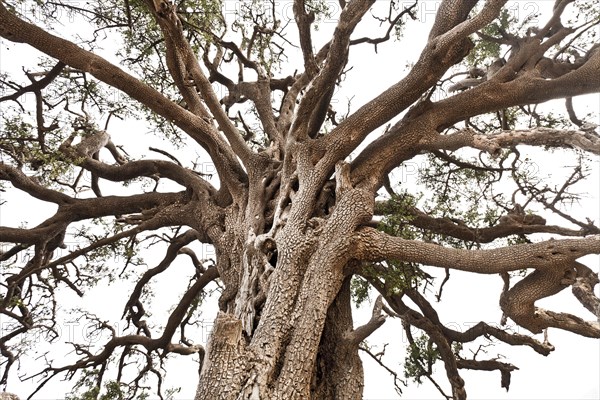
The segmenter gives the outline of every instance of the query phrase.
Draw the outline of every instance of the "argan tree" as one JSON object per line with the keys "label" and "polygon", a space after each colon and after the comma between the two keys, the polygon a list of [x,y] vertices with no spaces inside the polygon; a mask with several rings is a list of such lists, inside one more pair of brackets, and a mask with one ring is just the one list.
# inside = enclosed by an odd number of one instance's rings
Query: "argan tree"
{"label": "argan tree", "polygon": [[[600,252],[600,229],[577,203],[590,169],[588,156],[600,154],[600,139],[592,116],[577,110],[575,97],[600,91],[600,47],[596,44],[600,11],[592,2],[557,0],[544,18],[517,14],[503,1],[440,1],[418,58],[399,62],[389,88],[357,105],[339,93],[360,92],[379,71],[378,52],[393,52],[399,59],[416,39],[410,33],[422,26],[418,2],[290,0],[284,3],[247,0],[233,3],[222,0],[101,0],[96,2],[3,0],[0,4],[0,31],[3,63],[20,63],[23,69],[2,73],[2,123],[0,176],[6,210],[21,192],[38,199],[48,217],[36,226],[1,226],[0,314],[9,329],[2,329],[0,385],[31,350],[26,338],[36,333],[56,336],[65,294],[82,296],[96,285],[130,280],[132,289],[123,308],[123,330],[81,309],[78,317],[94,321],[96,329],[111,335],[104,343],[72,343],[74,361],[37,358],[40,369],[24,371],[38,393],[50,379],[70,378],[85,398],[138,398],[151,386],[163,396],[161,365],[174,353],[194,357],[200,362],[196,399],[361,399],[364,383],[360,352],[382,362],[365,340],[389,318],[401,319],[408,341],[405,377],[432,380],[432,364],[442,365],[449,383],[435,383],[446,398],[465,399],[467,394],[460,370],[500,371],[502,387],[508,389],[514,365],[497,358],[473,357],[463,349],[471,343],[503,342],[548,356],[554,345],[533,335],[554,328],[599,339],[597,274],[579,258]],[[498,325],[482,322],[463,332],[445,326],[434,305],[443,300],[442,285],[456,270],[496,276],[504,285],[498,300],[503,317]],[[166,295],[151,288],[166,273],[177,273],[185,287],[165,316],[152,312],[151,300]],[[591,314],[588,321],[578,316],[537,307],[535,302],[568,289]],[[218,298],[218,313],[206,348],[191,333],[211,289]],[[535,168],[550,151],[555,160],[571,160],[566,178],[548,177]],[[372,319],[353,322],[352,303],[372,296]],[[418,161],[418,177],[398,183],[394,170]],[[118,120],[142,119],[149,132],[112,128]],[[356,76],[351,68],[368,62],[371,76]],[[215,249],[210,261],[197,251],[201,242]],[[193,268],[172,270],[177,258],[189,259]],[[37,49],[39,56],[19,56],[27,46]],[[210,158],[214,177],[201,167]],[[143,137],[163,143],[149,148]],[[21,210],[24,221],[37,210]],[[502,323],[523,327],[516,333]],[[433,279],[440,268],[446,280]]]}

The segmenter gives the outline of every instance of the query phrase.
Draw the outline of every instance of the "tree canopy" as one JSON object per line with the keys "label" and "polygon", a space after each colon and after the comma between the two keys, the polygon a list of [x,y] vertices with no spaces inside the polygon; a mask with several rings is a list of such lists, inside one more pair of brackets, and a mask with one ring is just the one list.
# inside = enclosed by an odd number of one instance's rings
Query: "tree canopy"
{"label": "tree canopy", "polygon": [[[599,3],[557,0],[543,10],[536,4],[490,0],[411,2],[360,0],[290,0],[285,2],[248,0],[100,0],[96,2],[0,0],[1,89],[0,184],[2,208],[0,227],[0,388],[17,378],[30,383],[30,396],[41,395],[54,380],[68,379],[71,399],[113,399],[176,398],[179,389],[164,384],[175,357],[187,357],[200,382],[190,383],[198,399],[361,399],[364,386],[363,359],[371,359],[389,374],[398,395],[410,381],[431,383],[444,399],[466,399],[468,386],[462,371],[500,371],[499,387],[509,390],[512,373],[519,368],[507,359],[486,354],[492,345],[509,345],[546,356],[554,350],[550,328],[589,338],[600,338],[600,299],[595,293],[599,267],[587,256],[600,253],[599,207],[581,208],[587,192],[597,196],[600,141],[597,106],[600,87]],[[486,294],[498,302],[486,320],[458,330],[439,312],[447,283],[458,279],[471,303],[483,301],[466,290],[480,275],[494,276],[502,290]],[[400,320],[406,344],[402,371],[385,362],[390,355],[369,340],[389,320]],[[540,307],[539,302],[570,291],[579,309],[567,312]],[[86,327],[85,338],[62,340],[73,325]],[[215,319],[206,345],[201,320],[207,315]],[[354,321],[357,307],[371,307],[368,319]],[[61,345],[49,350],[39,345],[39,338]],[[462,310],[453,310],[452,318],[461,318]]]}

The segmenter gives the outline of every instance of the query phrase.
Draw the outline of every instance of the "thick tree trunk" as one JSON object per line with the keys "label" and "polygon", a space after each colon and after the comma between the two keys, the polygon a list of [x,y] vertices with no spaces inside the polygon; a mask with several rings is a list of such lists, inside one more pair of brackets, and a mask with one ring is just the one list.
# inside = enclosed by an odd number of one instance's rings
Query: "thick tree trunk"
{"label": "thick tree trunk", "polygon": [[[353,329],[351,312],[349,278],[345,278],[344,269],[350,260],[351,234],[356,227],[370,218],[373,205],[372,196],[360,190],[349,188],[340,193],[335,210],[325,219],[315,217],[312,210],[299,217],[290,217],[274,235],[253,229],[251,223],[238,224],[236,231],[240,236],[247,231],[244,241],[230,238],[227,242],[232,253],[227,255],[223,248],[216,253],[229,261],[221,261],[218,267],[227,269],[222,277],[226,287],[202,368],[196,399],[358,399],[362,397],[363,372],[358,353],[358,341],[351,334]],[[236,262],[238,275],[234,276],[230,271]]]}
{"label": "thick tree trunk", "polygon": [[358,344],[349,339],[349,334],[353,329],[353,322],[351,308],[350,285],[351,278],[349,277],[344,280],[341,290],[328,310],[327,317],[318,352],[311,396],[313,400],[362,399],[364,380],[362,363],[358,354]]}
{"label": "thick tree trunk", "polygon": [[[353,329],[350,298],[350,278],[346,278],[340,291],[329,308],[324,327],[321,332],[311,331],[308,325],[289,327],[294,331],[311,336],[305,342],[311,342],[313,338],[320,338],[317,355],[310,346],[294,346],[284,343],[282,350],[283,358],[276,363],[268,381],[259,383],[252,371],[266,371],[269,366],[261,360],[269,357],[267,353],[257,354],[250,348],[248,339],[243,332],[241,321],[230,315],[222,312],[217,316],[204,363],[196,399],[267,399],[313,399],[317,400],[352,399],[362,399],[363,373],[362,363],[358,355],[358,344],[350,340],[348,335]],[[294,376],[282,373],[284,368],[296,371]],[[315,359],[310,363],[298,363],[301,358]],[[310,368],[296,368],[300,365],[308,365]]]}

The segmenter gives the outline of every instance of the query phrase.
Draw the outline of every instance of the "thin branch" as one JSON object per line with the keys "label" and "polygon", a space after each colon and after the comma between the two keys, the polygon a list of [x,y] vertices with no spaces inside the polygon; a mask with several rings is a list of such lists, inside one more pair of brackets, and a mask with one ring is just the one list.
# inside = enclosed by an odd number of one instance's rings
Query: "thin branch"
{"label": "thin branch", "polygon": [[31,92],[39,92],[47,86],[58,77],[63,70],[66,64],[60,61],[50,70],[46,73],[44,77],[38,81],[33,80],[32,84],[28,85],[28,86],[17,89],[13,94],[1,97],[0,98],[0,102],[8,100],[12,100],[16,101],[19,97],[26,93]]}

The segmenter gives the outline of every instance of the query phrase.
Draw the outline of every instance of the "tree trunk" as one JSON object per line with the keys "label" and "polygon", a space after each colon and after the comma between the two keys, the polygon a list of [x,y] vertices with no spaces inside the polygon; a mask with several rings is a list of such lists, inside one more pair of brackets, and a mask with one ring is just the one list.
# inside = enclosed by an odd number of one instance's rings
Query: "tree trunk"
{"label": "tree trunk", "polygon": [[[201,380],[195,400],[211,398],[228,399],[246,398],[251,399],[265,398],[274,399],[361,399],[363,388],[363,366],[358,354],[358,344],[348,337],[353,328],[350,298],[350,277],[343,280],[339,293],[330,305],[326,314],[325,323],[320,330],[316,327],[323,316],[315,313],[311,324],[311,318],[304,318],[301,324],[286,324],[287,329],[277,331],[282,341],[278,357],[272,357],[268,352],[271,348],[266,348],[261,351],[252,346],[253,341],[243,330],[241,321],[229,314],[220,312],[216,319],[201,374]],[[304,340],[298,342],[297,335],[305,335]],[[319,340],[316,354],[313,342]]]}
{"label": "tree trunk", "polygon": [[313,381],[312,399],[332,400],[337,399],[362,399],[364,380],[362,363],[358,354],[358,343],[349,339],[349,334],[353,329],[353,322],[351,308],[350,283],[351,278],[347,276],[340,291],[328,311],[326,321],[319,348]]}
{"label": "tree trunk", "polygon": [[[363,370],[358,354],[358,343],[352,335],[352,320],[350,302],[350,280],[345,277],[344,269],[350,260],[351,234],[356,227],[370,219],[373,205],[373,196],[339,181],[336,207],[327,218],[315,217],[314,195],[298,193],[286,220],[275,220],[271,228],[257,229],[252,217],[259,208],[249,200],[243,223],[225,225],[235,229],[231,235],[216,245],[220,272],[226,288],[220,302],[221,310],[215,321],[201,373],[196,399],[216,398],[225,399],[356,399],[361,398],[363,383]],[[238,274],[230,273],[234,268]]]}

